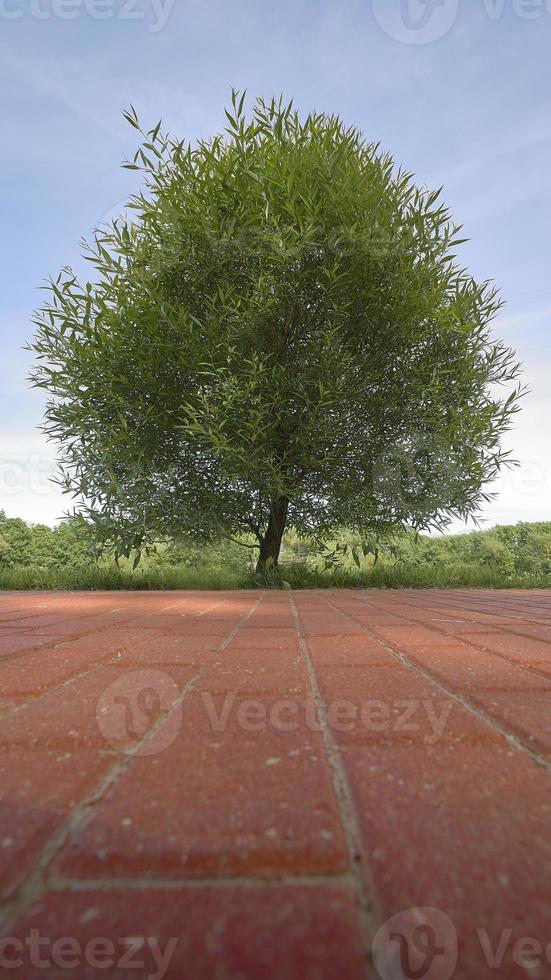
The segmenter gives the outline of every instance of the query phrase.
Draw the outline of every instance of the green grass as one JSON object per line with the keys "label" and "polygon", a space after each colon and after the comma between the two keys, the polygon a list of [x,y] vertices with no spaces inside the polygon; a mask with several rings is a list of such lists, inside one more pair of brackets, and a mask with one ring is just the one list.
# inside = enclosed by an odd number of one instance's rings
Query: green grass
{"label": "green grass", "polygon": [[535,576],[506,575],[495,570],[482,568],[467,564],[429,567],[410,564],[381,564],[367,571],[345,570],[336,569],[328,573],[314,570],[303,566],[285,567],[282,572],[282,576],[294,588],[386,588],[393,589],[416,588],[422,589],[441,588],[490,588],[497,589],[520,588],[542,588],[551,586],[551,580]]}
{"label": "green grass", "polygon": [[179,589],[202,590],[236,589],[246,587],[250,582],[246,573],[237,573],[232,570],[217,568],[211,570],[174,567],[158,569],[139,569],[135,571],[113,567],[91,566],[75,569],[48,569],[29,567],[0,570],[0,590],[170,590]]}
{"label": "green grass", "polygon": [[326,572],[298,563],[283,566],[278,576],[261,579],[246,569],[238,570],[230,567],[192,568],[186,566],[128,569],[120,569],[113,565],[102,565],[71,569],[50,569],[27,567],[0,570],[0,590],[175,590],[228,590],[271,586],[275,587],[310,588],[490,588],[494,589],[551,587],[551,580],[538,576],[502,574],[498,571],[465,564],[428,567],[404,563],[394,564],[380,564],[366,571],[337,568]]}

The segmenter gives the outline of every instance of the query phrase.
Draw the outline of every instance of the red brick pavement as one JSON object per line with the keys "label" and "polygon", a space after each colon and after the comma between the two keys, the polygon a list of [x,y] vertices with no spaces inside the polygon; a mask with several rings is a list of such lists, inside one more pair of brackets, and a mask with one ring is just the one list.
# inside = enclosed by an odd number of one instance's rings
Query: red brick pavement
{"label": "red brick pavement", "polygon": [[168,978],[172,980],[338,980],[421,978],[428,980],[524,980],[551,977],[551,797],[550,792],[551,592],[421,591],[313,592],[3,594],[0,602],[0,974],[20,978]]}

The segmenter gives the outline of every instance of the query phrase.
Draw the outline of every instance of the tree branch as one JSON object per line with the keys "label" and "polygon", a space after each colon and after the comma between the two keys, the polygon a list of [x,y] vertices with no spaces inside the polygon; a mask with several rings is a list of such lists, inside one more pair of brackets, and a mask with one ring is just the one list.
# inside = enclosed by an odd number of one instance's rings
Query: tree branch
{"label": "tree branch", "polygon": [[249,544],[238,540],[234,538],[227,534],[223,536],[228,540],[241,546],[242,547],[250,549],[257,549],[261,546],[258,544]]}

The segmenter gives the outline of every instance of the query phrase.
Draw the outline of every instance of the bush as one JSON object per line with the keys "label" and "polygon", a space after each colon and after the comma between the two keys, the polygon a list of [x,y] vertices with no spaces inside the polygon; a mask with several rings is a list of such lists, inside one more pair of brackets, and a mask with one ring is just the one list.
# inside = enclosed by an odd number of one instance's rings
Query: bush
{"label": "bush", "polygon": [[132,559],[121,559],[118,566],[110,555],[100,554],[92,528],[81,520],[69,520],[52,529],[42,525],[29,525],[20,519],[9,519],[0,511],[0,589],[44,588],[93,589],[128,588],[178,588],[201,589],[275,587],[279,588],[372,587],[551,587],[551,523],[523,523],[460,535],[435,537],[417,536],[407,529],[386,539],[363,541],[356,535],[342,531],[338,538],[326,541],[322,553],[319,543],[290,534],[285,541],[280,567],[256,576],[253,571],[255,552],[227,539],[201,545],[183,538],[161,544],[134,571]]}

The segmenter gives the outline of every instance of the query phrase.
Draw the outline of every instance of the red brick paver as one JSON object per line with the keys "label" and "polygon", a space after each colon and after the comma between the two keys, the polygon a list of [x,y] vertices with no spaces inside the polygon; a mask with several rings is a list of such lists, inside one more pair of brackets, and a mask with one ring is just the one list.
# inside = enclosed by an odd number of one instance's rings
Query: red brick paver
{"label": "red brick paver", "polygon": [[393,592],[5,594],[0,603],[0,973],[18,978],[171,978],[179,980],[322,980],[326,978],[508,980],[551,977],[551,797],[550,792],[551,592]]}

